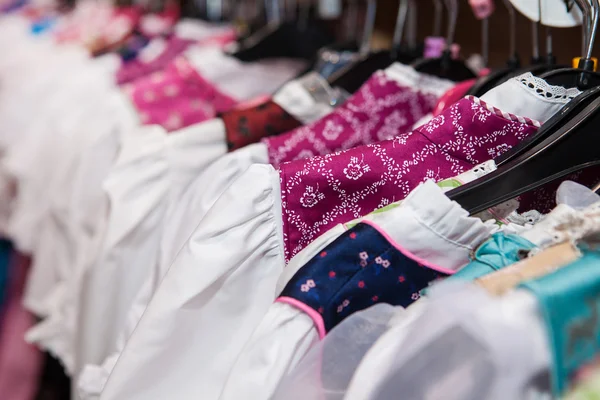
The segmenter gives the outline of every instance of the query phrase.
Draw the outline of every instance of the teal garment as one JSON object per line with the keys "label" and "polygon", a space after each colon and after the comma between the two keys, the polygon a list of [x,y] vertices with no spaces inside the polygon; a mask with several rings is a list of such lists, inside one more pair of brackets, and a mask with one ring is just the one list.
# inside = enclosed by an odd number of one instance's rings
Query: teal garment
{"label": "teal garment", "polygon": [[558,397],[567,390],[569,381],[581,366],[594,359],[600,351],[600,252],[581,246],[583,256],[571,264],[543,277],[519,285],[531,291],[538,300],[547,328],[553,360],[552,371],[552,386],[554,394]]}
{"label": "teal garment", "polygon": [[[509,266],[519,261],[523,258],[523,254],[528,252],[536,247],[533,243],[515,234],[507,234],[499,232],[492,235],[489,239],[479,246],[472,257],[472,261],[459,271],[440,282],[445,282],[458,280],[465,281],[473,281],[476,279]],[[421,295],[427,295],[428,288],[421,291]]]}
{"label": "teal garment", "polygon": [[536,247],[533,243],[515,234],[507,234],[500,232],[492,235],[488,240],[478,247],[474,254],[473,259],[469,264],[446,280],[460,279],[467,281],[472,281],[483,276],[511,265],[523,259],[523,255]]}

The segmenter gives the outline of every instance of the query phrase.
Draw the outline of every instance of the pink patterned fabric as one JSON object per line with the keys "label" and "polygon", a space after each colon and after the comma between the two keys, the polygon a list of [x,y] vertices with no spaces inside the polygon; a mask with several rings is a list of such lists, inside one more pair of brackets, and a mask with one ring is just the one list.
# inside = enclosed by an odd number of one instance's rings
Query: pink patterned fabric
{"label": "pink patterned fabric", "polygon": [[[391,138],[410,129],[416,121],[431,111],[437,102],[439,96],[418,91],[414,87],[402,85],[387,76],[385,72],[381,71],[375,74],[349,99],[332,113],[318,121],[282,135],[270,137],[263,140],[268,148],[270,163],[277,167],[284,162],[330,153]],[[423,79],[429,79],[422,75]]]}
{"label": "pink patterned fabric", "polygon": [[536,126],[519,117],[499,114],[490,111],[483,102],[476,103],[466,98],[461,100],[428,123],[415,130],[378,143],[354,148],[343,152],[283,164],[280,169],[282,208],[286,260],[288,260],[321,234],[333,226],[366,215],[376,209],[404,198],[420,183],[426,179],[438,181],[452,177],[464,172],[475,165],[500,155],[537,130]]}
{"label": "pink patterned fabric", "polygon": [[213,35],[203,40],[197,41],[181,38],[174,36],[169,38],[163,51],[152,60],[147,62],[139,57],[123,64],[116,75],[118,84],[121,85],[125,84],[163,69],[178,56],[182,54],[190,45],[223,47],[236,40],[236,33],[233,29]]}
{"label": "pink patterned fabric", "polygon": [[185,51],[187,47],[194,43],[194,41],[180,38],[174,36],[168,39],[164,51],[150,62],[146,62],[142,59],[138,58],[124,63],[117,72],[116,76],[118,85],[122,85],[163,69],[178,56]]}
{"label": "pink patterned fabric", "polygon": [[42,367],[43,355],[36,347],[25,342],[24,338],[26,331],[34,325],[35,321],[34,316],[25,310],[21,303],[28,270],[30,263],[30,258],[14,252],[10,267],[12,276],[9,296],[4,313],[0,335],[0,397],[4,400],[30,400],[34,398],[37,390],[38,382]]}
{"label": "pink patterned fabric", "polygon": [[214,85],[204,79],[200,75],[184,57],[178,57],[162,72],[157,72],[149,76],[136,80],[134,84],[125,86],[124,90],[130,97],[139,113],[141,122],[145,124],[158,124],[170,131],[178,129],[213,118],[219,113],[229,110],[236,104],[235,100],[217,90]]}

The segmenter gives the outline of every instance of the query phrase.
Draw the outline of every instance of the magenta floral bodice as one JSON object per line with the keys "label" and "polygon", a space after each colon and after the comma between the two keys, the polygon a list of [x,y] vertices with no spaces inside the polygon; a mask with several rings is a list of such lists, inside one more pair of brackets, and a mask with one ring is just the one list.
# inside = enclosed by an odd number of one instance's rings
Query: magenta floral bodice
{"label": "magenta floral bodice", "polygon": [[[298,128],[285,134],[267,138],[263,140],[268,149],[270,163],[277,167],[281,163],[330,153],[391,138],[410,129],[420,118],[432,111],[445,86],[449,88],[451,83],[421,74],[405,66],[402,72],[411,75],[410,84],[405,85],[390,77],[383,71],[377,72],[350,98],[332,113],[317,122]],[[419,85],[432,87],[432,81],[439,81],[441,87],[438,93],[428,90],[420,90]]]}
{"label": "magenta floral bodice", "polygon": [[540,124],[536,121],[504,113],[473,97],[463,99],[426,124],[411,132],[399,134],[394,138],[340,152],[282,164],[280,171],[283,226],[286,260],[291,258],[317,237],[338,223],[344,223],[368,214],[374,210],[403,199],[420,183],[427,179],[438,181],[456,176],[470,169],[475,165],[501,155],[537,130]]}
{"label": "magenta floral bodice", "polygon": [[142,125],[157,124],[171,131],[214,118],[219,113],[229,110],[236,104],[236,100],[220,92],[214,85],[203,78],[184,57],[178,57],[163,71],[155,73],[137,80],[132,84],[123,87],[137,109]]}

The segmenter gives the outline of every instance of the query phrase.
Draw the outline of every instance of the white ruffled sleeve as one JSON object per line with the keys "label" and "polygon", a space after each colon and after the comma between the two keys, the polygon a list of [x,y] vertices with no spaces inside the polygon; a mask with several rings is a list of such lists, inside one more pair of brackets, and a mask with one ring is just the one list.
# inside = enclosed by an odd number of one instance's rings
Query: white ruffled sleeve
{"label": "white ruffled sleeve", "polygon": [[279,175],[271,166],[257,165],[251,167],[230,186],[209,211],[171,266],[130,339],[105,387],[102,398],[106,400],[121,399],[217,399],[230,369],[240,351],[274,300],[276,281],[284,266],[279,179]]}

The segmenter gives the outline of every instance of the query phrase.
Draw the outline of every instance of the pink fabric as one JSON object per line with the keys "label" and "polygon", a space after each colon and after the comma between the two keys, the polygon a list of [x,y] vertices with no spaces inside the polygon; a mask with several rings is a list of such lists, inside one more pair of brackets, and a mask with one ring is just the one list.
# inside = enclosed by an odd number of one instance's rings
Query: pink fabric
{"label": "pink fabric", "polygon": [[342,152],[283,164],[280,169],[282,208],[286,260],[288,260],[321,234],[335,225],[363,216],[390,203],[404,199],[417,185],[426,179],[438,181],[458,175],[478,164],[500,155],[537,130],[533,123],[521,123],[514,118],[507,119],[468,99],[462,99],[439,116],[412,132],[401,134],[392,139]]}
{"label": "pink fabric", "polygon": [[10,270],[12,274],[9,296],[4,313],[0,335],[0,397],[4,400],[33,400],[36,394],[43,361],[43,355],[35,346],[27,344],[24,340],[25,332],[35,324],[34,316],[25,310],[21,303],[30,261],[28,257],[18,253],[14,253]]}
{"label": "pink fabric", "polygon": [[138,58],[125,63],[120,68],[116,75],[118,84],[121,85],[128,83],[157,71],[161,71],[172,61],[178,56],[182,54],[190,45],[223,47],[236,40],[236,34],[234,30],[231,30],[220,33],[197,42],[192,40],[179,38],[180,37],[173,36],[168,39],[164,51],[150,62],[145,62]]}
{"label": "pink fabric", "polygon": [[277,167],[284,162],[330,153],[391,138],[410,129],[415,122],[433,109],[438,97],[432,94],[425,94],[407,86],[401,86],[382,71],[375,74],[349,99],[332,113],[317,122],[299,128],[286,134],[270,137],[263,140],[268,148],[270,163]]}
{"label": "pink fabric", "polygon": [[284,296],[282,296],[277,298],[275,302],[287,304],[300,310],[307,314],[313,321],[318,332],[319,336],[321,340],[326,336],[326,332],[324,323],[322,315],[304,303],[296,299]]}
{"label": "pink fabric", "polygon": [[495,5],[493,0],[469,0],[469,3],[476,18],[481,20],[482,19],[489,18],[493,13],[495,9]]}
{"label": "pink fabric", "polygon": [[451,105],[455,103],[464,97],[472,86],[476,83],[476,79],[471,79],[459,83],[441,96],[433,110],[433,115],[435,116],[439,115]]}
{"label": "pink fabric", "polygon": [[183,39],[173,36],[167,40],[166,47],[163,52],[150,62],[145,62],[138,58],[127,62],[123,64],[116,74],[116,78],[119,85],[122,85],[163,69],[178,56],[185,51],[185,49],[195,42],[191,40]]}
{"label": "pink fabric", "polygon": [[170,131],[178,129],[213,118],[219,113],[229,110],[236,104],[235,100],[217,90],[214,85],[202,78],[187,60],[181,56],[172,62],[165,70],[137,80],[133,85],[128,85],[123,88],[130,97],[139,113],[141,122],[145,124],[158,124]]}

